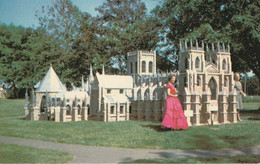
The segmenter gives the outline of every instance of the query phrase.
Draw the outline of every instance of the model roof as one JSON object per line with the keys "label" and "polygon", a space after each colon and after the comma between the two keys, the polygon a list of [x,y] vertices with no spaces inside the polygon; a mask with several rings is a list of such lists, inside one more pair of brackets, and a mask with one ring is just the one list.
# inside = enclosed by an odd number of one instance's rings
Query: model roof
{"label": "model roof", "polygon": [[36,92],[61,92],[66,91],[66,89],[62,83],[61,82],[57,75],[53,69],[51,65],[48,71],[41,82],[40,83],[36,90]]}
{"label": "model roof", "polygon": [[97,72],[96,76],[99,83],[101,87],[108,88],[132,88],[133,86],[133,77],[128,75],[110,75],[98,74]]}

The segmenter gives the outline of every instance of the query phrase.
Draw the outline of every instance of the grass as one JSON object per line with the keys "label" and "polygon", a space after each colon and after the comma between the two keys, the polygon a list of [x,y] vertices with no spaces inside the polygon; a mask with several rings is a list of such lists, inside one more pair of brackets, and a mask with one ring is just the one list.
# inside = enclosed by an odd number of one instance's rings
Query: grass
{"label": "grass", "polygon": [[[93,121],[71,122],[61,123],[46,121],[28,121],[20,118],[0,120],[0,135],[39,140],[63,143],[112,147],[135,148],[170,149],[209,149],[229,148],[248,147],[260,144],[260,116],[260,110],[256,110],[257,106],[249,106],[253,103],[255,105],[255,98],[254,101],[248,101],[243,104],[247,109],[241,111],[243,121],[235,124],[228,124],[217,126],[194,126],[184,131],[165,131],[160,128],[160,123],[156,123],[137,121],[111,122],[106,123],[104,122]],[[73,158],[67,154],[59,155],[55,154],[60,152],[53,151],[48,155],[49,150],[41,150],[29,147],[4,144],[0,144],[0,163],[48,163],[62,163],[67,162]],[[259,162],[259,156],[252,156],[233,157],[229,157],[185,159],[166,159],[142,160],[132,161],[135,163],[141,162],[142,163],[206,163],[208,162],[213,163],[219,162],[230,163],[254,163]],[[0,99],[0,118],[24,115],[23,106],[25,101],[21,100],[6,100]],[[15,158],[11,158],[9,154],[15,154]],[[59,156],[59,159],[54,158]],[[43,159],[39,158],[40,155]]]}
{"label": "grass", "polygon": [[144,159],[136,160],[129,163],[259,163],[260,159],[260,155],[246,155],[248,156],[243,156],[225,157],[221,157],[203,158],[198,158],[180,159]]}
{"label": "grass", "polygon": [[24,146],[19,146],[17,145],[0,143],[0,163],[66,163],[72,160],[74,156],[68,153],[59,152],[51,150],[45,149],[40,149]]}
{"label": "grass", "polygon": [[260,96],[247,96],[243,98],[243,102],[260,102]]}
{"label": "grass", "polygon": [[228,124],[217,126],[194,126],[184,131],[163,131],[160,127],[160,123],[156,123],[136,121],[112,122],[104,123],[106,122],[91,121],[71,122],[61,123],[46,121],[29,121],[21,119],[0,120],[0,135],[39,140],[73,144],[78,144],[96,146],[114,147],[133,148],[171,149],[212,149],[227,148],[246,147],[260,144],[260,121],[251,121],[247,120],[234,124]]}
{"label": "grass", "polygon": [[[245,121],[234,124],[230,124],[210,126],[194,126],[184,131],[163,131],[160,127],[160,123],[145,122],[139,121],[108,122],[90,121],[71,122],[61,123],[46,121],[29,121],[17,118],[15,119],[0,120],[0,135],[39,140],[73,144],[78,144],[96,146],[114,147],[133,148],[171,149],[210,149],[229,148],[246,147],[260,144],[260,121],[257,121],[260,114],[258,110],[246,110],[241,112],[242,118]],[[16,103],[21,105],[21,100],[7,100],[6,104],[15,105]],[[2,99],[0,108],[2,109],[3,100]],[[20,111],[23,106],[22,106],[18,107]],[[4,107],[7,109],[8,105]]]}
{"label": "grass", "polygon": [[260,96],[247,96],[243,98],[243,110],[256,110],[260,109]]}
{"label": "grass", "polygon": [[16,100],[4,99],[0,99],[0,118],[2,118],[18,116],[24,115],[24,108],[25,100],[21,99]]}

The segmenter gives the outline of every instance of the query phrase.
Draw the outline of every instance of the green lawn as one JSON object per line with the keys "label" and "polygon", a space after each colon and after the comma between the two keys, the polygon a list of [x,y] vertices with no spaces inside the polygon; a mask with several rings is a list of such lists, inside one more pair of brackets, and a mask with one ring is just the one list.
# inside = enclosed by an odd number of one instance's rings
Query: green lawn
{"label": "green lawn", "polygon": [[180,159],[144,159],[136,160],[129,163],[259,163],[260,159],[260,155],[249,155],[247,156],[243,156],[225,157],[221,157],[203,158],[198,158]]}
{"label": "green lawn", "polygon": [[21,119],[0,120],[0,135],[48,141],[73,144],[114,147],[135,148],[171,149],[208,149],[229,148],[251,146],[260,144],[260,121],[251,121],[247,120],[234,124],[228,124],[217,126],[195,126],[191,127],[187,130],[181,131],[162,131],[160,127],[160,123],[156,123],[136,121],[112,122],[104,123],[106,122],[91,121],[71,122],[61,123],[46,121],[29,121]]}
{"label": "green lawn", "polygon": [[0,99],[0,118],[2,118],[18,116],[24,115],[24,108],[25,100],[21,99],[17,100],[4,99]]}
{"label": "green lawn", "polygon": [[40,149],[24,146],[19,146],[17,145],[0,143],[0,163],[66,163],[72,160],[74,156],[68,153],[59,152],[51,150],[45,149]]}
{"label": "green lawn", "polygon": [[[77,144],[97,146],[115,147],[134,148],[172,149],[210,149],[227,148],[246,147],[260,144],[260,121],[257,121],[259,116],[259,110],[252,110],[241,113],[243,121],[235,124],[230,124],[210,126],[195,126],[191,127],[187,130],[181,131],[163,131],[160,127],[160,123],[145,122],[139,121],[105,122],[95,121],[85,121],[60,123],[48,121],[29,121],[17,118],[15,119],[0,120],[0,135],[48,141],[73,144]],[[23,101],[20,100],[8,100],[10,106]],[[22,106],[18,107],[23,111]]]}

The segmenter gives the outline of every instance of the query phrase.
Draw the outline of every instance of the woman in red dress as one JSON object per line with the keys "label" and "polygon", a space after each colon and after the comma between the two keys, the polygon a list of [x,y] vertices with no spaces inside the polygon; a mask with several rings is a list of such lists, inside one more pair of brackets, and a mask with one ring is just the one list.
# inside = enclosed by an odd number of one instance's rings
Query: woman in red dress
{"label": "woman in red dress", "polygon": [[168,79],[169,81],[170,82],[166,85],[167,93],[167,98],[165,104],[165,108],[163,113],[164,118],[162,122],[162,127],[165,128],[170,128],[173,130],[187,129],[188,127],[188,125],[187,120],[185,116],[180,102],[175,93],[175,88],[174,83],[176,79],[176,76],[174,75],[170,75]]}

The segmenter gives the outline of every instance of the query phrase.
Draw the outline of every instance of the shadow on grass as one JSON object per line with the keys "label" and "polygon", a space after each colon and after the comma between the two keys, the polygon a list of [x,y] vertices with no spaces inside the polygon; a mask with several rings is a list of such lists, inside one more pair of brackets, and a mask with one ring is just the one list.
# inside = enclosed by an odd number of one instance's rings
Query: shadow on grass
{"label": "shadow on grass", "polygon": [[251,116],[247,119],[249,120],[254,121],[260,121],[260,108],[257,110],[240,110],[241,116]]}
{"label": "shadow on grass", "polygon": [[233,137],[235,136],[220,136],[219,138],[228,143],[231,145],[235,145],[241,141],[239,140],[245,140],[248,138],[244,136]]}
{"label": "shadow on grass", "polygon": [[169,128],[161,128],[161,125],[146,125],[141,127],[150,128],[158,132],[164,132],[171,131],[171,129]]}
{"label": "shadow on grass", "polygon": [[207,150],[218,149],[219,147],[220,146],[213,141],[215,140],[212,140],[209,136],[203,135],[196,135],[192,136],[194,139],[193,143],[194,142],[197,148],[198,146],[201,149]]}

